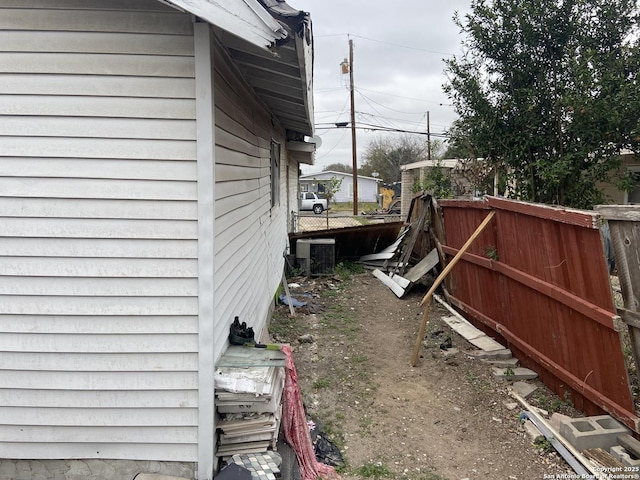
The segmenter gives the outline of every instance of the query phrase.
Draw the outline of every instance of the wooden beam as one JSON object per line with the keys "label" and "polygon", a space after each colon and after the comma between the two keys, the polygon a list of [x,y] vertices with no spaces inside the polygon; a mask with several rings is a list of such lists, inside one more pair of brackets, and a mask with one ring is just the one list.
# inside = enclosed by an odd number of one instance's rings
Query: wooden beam
{"label": "wooden beam", "polygon": [[415,367],[418,361],[421,344],[424,337],[429,315],[429,306],[431,297],[439,285],[450,272],[473,242],[480,234],[493,218],[496,212],[494,209],[487,216],[447,266],[446,266],[422,300],[420,304],[425,306],[423,317],[420,325],[417,339],[414,347],[411,364]]}

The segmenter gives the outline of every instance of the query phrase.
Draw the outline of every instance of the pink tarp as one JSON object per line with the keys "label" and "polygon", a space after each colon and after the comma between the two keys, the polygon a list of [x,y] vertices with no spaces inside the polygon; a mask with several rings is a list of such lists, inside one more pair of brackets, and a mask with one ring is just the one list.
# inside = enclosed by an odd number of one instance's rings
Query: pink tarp
{"label": "pink tarp", "polygon": [[296,452],[303,480],[314,480],[319,477],[336,480],[340,479],[333,467],[320,463],[316,459],[302,400],[291,348],[289,345],[282,345],[281,350],[287,357],[286,367],[285,388],[283,394],[283,413],[282,424],[285,440]]}

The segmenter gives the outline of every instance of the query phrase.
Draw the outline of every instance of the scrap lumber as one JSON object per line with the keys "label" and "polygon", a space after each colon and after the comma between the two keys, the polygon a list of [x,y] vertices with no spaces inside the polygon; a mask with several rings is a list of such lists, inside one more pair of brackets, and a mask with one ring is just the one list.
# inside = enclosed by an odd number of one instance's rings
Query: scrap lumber
{"label": "scrap lumber", "polygon": [[377,278],[381,280],[384,285],[391,289],[394,294],[399,298],[403,296],[405,292],[405,289],[397,283],[389,276],[384,273],[378,269],[373,270],[373,275]]}
{"label": "scrap lumber", "polygon": [[423,317],[421,322],[417,339],[414,348],[411,364],[415,367],[418,361],[422,341],[424,337],[429,314],[429,306],[432,295],[443,280],[450,272],[473,242],[480,234],[493,218],[496,212],[493,209],[486,217],[467,241],[461,248],[449,264],[443,270],[427,293],[423,298],[420,305],[425,305]]}
{"label": "scrap lumber", "polygon": [[399,274],[404,275],[407,266],[411,257],[412,252],[420,234],[423,230],[429,212],[428,203],[431,197],[421,197],[423,204],[418,220],[411,223],[411,228],[412,232],[407,241],[402,244],[399,260],[399,267],[396,268],[394,272]]}
{"label": "scrap lumber", "polygon": [[[594,448],[590,449],[587,449],[582,452],[585,457],[590,460],[598,466],[600,470],[605,471],[623,471],[625,465],[610,454],[601,448]],[[621,469],[619,470],[612,470],[614,469]]]}

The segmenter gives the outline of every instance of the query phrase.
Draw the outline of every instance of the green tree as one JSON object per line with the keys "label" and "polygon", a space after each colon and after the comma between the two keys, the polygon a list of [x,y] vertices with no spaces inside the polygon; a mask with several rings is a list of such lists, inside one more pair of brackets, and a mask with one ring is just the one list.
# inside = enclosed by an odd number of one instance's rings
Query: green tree
{"label": "green tree", "polygon": [[333,171],[345,173],[353,173],[353,169],[351,165],[340,163],[333,163],[323,168],[323,171]]}
{"label": "green tree", "polygon": [[450,132],[450,150],[468,158],[483,158],[493,166],[508,174],[515,184],[519,196],[533,201],[587,208],[604,200],[596,184],[609,179],[610,172],[619,166],[619,153],[622,148],[637,149],[639,140],[640,94],[636,0],[472,0],[470,13],[462,19],[457,15],[454,19],[464,35],[465,54],[446,61],[448,80],[445,88],[459,116]]}
{"label": "green tree", "polygon": [[415,162],[426,159],[427,145],[425,139],[417,135],[406,135],[380,136],[377,137],[367,145],[364,157],[365,161],[359,169],[358,173],[364,176],[372,176],[373,172],[377,172],[382,180],[387,183],[392,183],[401,180],[401,165]]}

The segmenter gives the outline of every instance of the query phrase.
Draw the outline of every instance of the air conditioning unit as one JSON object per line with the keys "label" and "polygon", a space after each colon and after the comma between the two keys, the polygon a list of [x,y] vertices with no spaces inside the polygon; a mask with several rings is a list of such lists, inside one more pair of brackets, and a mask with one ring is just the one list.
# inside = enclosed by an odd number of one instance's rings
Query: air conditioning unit
{"label": "air conditioning unit", "polygon": [[335,265],[335,239],[330,239],[298,239],[296,243],[296,257],[300,268],[308,276],[332,275]]}

